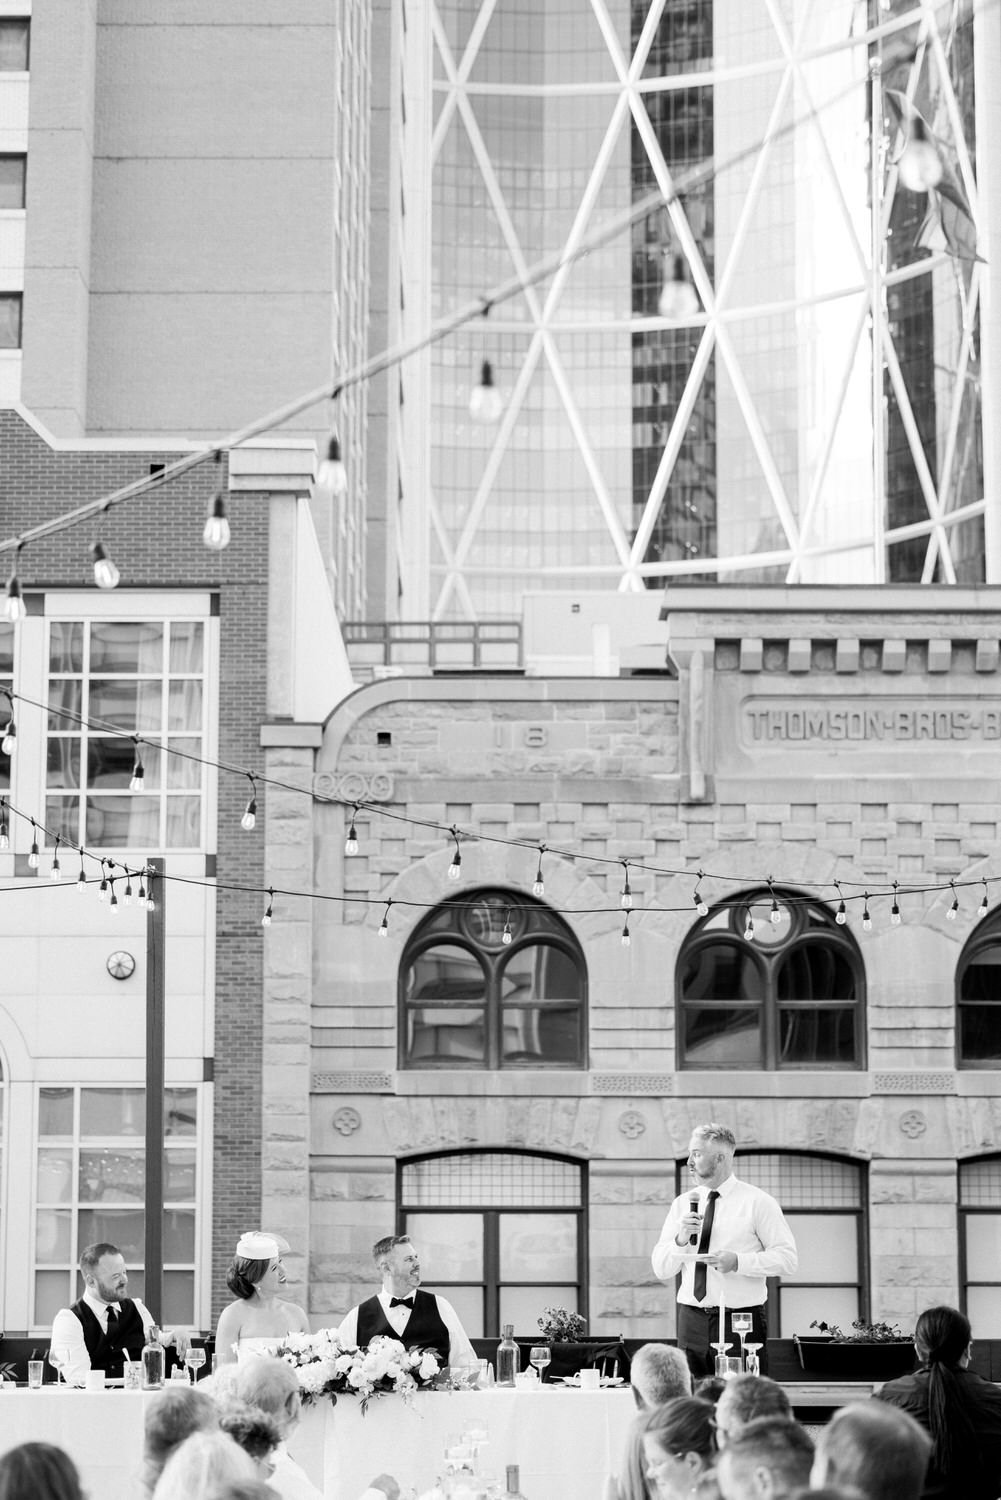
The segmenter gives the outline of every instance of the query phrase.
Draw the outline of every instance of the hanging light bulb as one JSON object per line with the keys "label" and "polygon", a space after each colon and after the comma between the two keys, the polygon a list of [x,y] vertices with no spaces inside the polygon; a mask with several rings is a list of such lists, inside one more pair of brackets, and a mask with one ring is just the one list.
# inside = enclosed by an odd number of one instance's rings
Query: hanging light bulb
{"label": "hanging light bulb", "polygon": [[384,938],[388,936],[388,925],[390,909],[393,903],[392,898],[387,900],[385,909],[378,931],[378,936]]}
{"label": "hanging light bulb", "polygon": [[485,424],[492,424],[499,420],[503,412],[503,400],[494,382],[493,368],[489,360],[483,359],[481,366],[479,383],[473,388],[469,403],[469,412],[474,419]]}
{"label": "hanging light bulb", "polygon": [[151,868],[147,873],[145,904],[145,908],[148,913],[153,913],[155,910],[154,885],[154,873]]}
{"label": "hanging light bulb", "polygon": [[869,897],[867,890],[864,894],[864,903],[862,919],[862,927],[863,931],[868,932],[872,930],[872,921],[868,905]]}
{"label": "hanging light bulb", "polygon": [[76,888],[79,893],[83,893],[86,889],[86,876],[83,861],[83,852],[81,848],[80,855],[80,868],[76,883]]}
{"label": "hanging light bulb", "polygon": [[453,826],[451,834],[455,842],[455,846],[447,873],[449,881],[458,881],[461,877],[461,854],[459,842],[459,837],[457,828]]}
{"label": "hanging light bulb", "polygon": [[15,752],[17,743],[17,733],[13,713],[13,700],[10,699],[10,716],[0,743],[0,749],[7,757],[12,757]]}
{"label": "hanging light bulb", "polygon": [[540,898],[544,896],[545,889],[542,866],[542,857],[546,848],[545,844],[540,844],[538,866],[535,882],[533,883],[532,890],[533,895]]}
{"label": "hanging light bulb", "polygon": [[268,927],[272,924],[274,891],[273,888],[269,888],[268,894],[269,898],[267,908],[261,919],[261,923],[262,927]]}
{"label": "hanging light bulb", "polygon": [[769,920],[772,925],[778,925],[782,919],[782,914],[775,895],[771,879],[767,882],[771,897],[771,907],[769,916]]}
{"label": "hanging light bulb", "polygon": [[137,893],[137,901],[140,909],[144,909],[146,904],[146,893],[144,877],[140,875]]}
{"label": "hanging light bulb", "polygon": [[28,858],[28,864],[31,869],[38,869],[40,862],[39,846],[37,840],[37,831],[34,819],[31,819],[32,837],[31,849]]}
{"label": "hanging light bulb", "polygon": [[978,917],[982,918],[987,915],[989,907],[987,881],[983,878],[984,894],[978,909]]}
{"label": "hanging light bulb", "polygon": [[26,616],[26,607],[22,597],[20,583],[16,572],[12,572],[7,584],[4,605],[4,613],[7,620],[16,624]]}
{"label": "hanging light bulb", "polygon": [[126,907],[131,906],[133,897],[133,890],[131,882],[131,873],[126,867],[126,882],[123,895],[123,902]]}
{"label": "hanging light bulb", "polygon": [[129,791],[140,793],[144,791],[144,768],[140,751],[140,741],[138,737],[134,737],[135,750],[133,771],[129,784]]}
{"label": "hanging light bulb", "polygon": [[700,888],[704,874],[701,870],[698,872],[697,883],[693,895],[693,901],[696,911],[699,916],[703,916],[708,915],[709,908],[702,895]]}
{"label": "hanging light bulb", "polygon": [[101,879],[98,891],[98,897],[99,901],[104,902],[106,898],[108,889],[108,881],[105,869],[105,860],[102,858],[100,862],[101,866]]}
{"label": "hanging light bulb", "polygon": [[[693,316],[699,312],[699,301],[695,290],[687,276],[684,258],[678,254],[672,255],[665,251],[663,284],[658,303],[658,310],[661,317],[682,320]],[[670,262],[670,275],[666,274]]]}
{"label": "hanging light bulb", "polygon": [[837,925],[842,926],[846,925],[847,919],[846,905],[844,900],[842,891],[839,882],[835,881],[836,888],[839,896],[839,904],[835,918]]}
{"label": "hanging light bulb", "polygon": [[959,911],[959,902],[954,883],[951,879],[949,883],[953,894],[953,900],[951,905],[946,914],[947,920],[954,921],[957,919]]}
{"label": "hanging light bulb", "polygon": [[98,587],[107,590],[115,589],[120,581],[120,571],[108,554],[104,545],[99,539],[91,545],[94,579]]}
{"label": "hanging light bulb", "polygon": [[627,913],[621,935],[621,945],[628,948],[631,944],[631,937],[629,929],[629,914]]}
{"label": "hanging light bulb", "polygon": [[907,143],[901,155],[898,165],[899,178],[904,187],[915,193],[925,192],[936,187],[942,179],[943,165],[938,151],[921,115],[913,115],[909,122]]}
{"label": "hanging light bulb", "polygon": [[0,851],[5,851],[9,849],[9,827],[7,813],[7,803],[5,798],[0,800]]}
{"label": "hanging light bulb", "polygon": [[110,881],[110,898],[109,905],[111,916],[117,916],[119,911],[119,903],[117,895],[115,891],[115,883],[113,876]]}
{"label": "hanging light bulb", "polygon": [[319,466],[316,483],[321,488],[331,491],[333,495],[338,496],[345,494],[348,486],[347,473],[342,457],[340,441],[335,431],[328,441],[327,455]]}
{"label": "hanging light bulb", "polygon": [[204,546],[209,550],[222,551],[230,544],[231,533],[225,505],[225,486],[222,462],[222,450],[216,450],[216,465],[217,483],[209,509],[202,536]]}
{"label": "hanging light bulb", "polygon": [[346,856],[353,856],[357,854],[359,849],[359,844],[356,827],[355,816],[357,812],[357,805],[355,805],[345,843],[344,850]]}
{"label": "hanging light bulb", "polygon": [[510,919],[510,908],[506,915],[505,922],[502,934],[502,941],[503,945],[507,946],[511,944],[513,940],[513,934]]}
{"label": "hanging light bulb", "polygon": [[633,903],[633,899],[629,879],[629,868],[628,861],[622,861],[624,873],[624,884],[620,896],[620,908],[626,910],[632,909]]}
{"label": "hanging light bulb", "polygon": [[753,917],[749,909],[747,913],[743,936],[746,941],[750,942],[754,942],[755,931]]}
{"label": "hanging light bulb", "polygon": [[248,773],[248,778],[251,784],[251,794],[241,818],[241,828],[245,831],[253,831],[256,826],[257,815],[256,782],[254,776]]}
{"label": "hanging light bulb", "polygon": [[893,882],[894,897],[891,909],[891,915],[890,917],[891,925],[897,926],[901,925],[901,915],[898,900],[898,881]]}
{"label": "hanging light bulb", "polygon": [[59,859],[60,837],[56,834],[52,862],[50,868],[49,874],[51,881],[60,881],[62,877],[61,865]]}

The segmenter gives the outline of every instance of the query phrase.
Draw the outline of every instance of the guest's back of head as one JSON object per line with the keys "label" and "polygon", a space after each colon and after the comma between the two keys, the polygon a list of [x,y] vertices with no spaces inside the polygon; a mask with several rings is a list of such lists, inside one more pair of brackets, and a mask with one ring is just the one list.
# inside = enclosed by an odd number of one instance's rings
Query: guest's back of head
{"label": "guest's back of head", "polygon": [[727,1380],[716,1404],[717,1430],[722,1443],[742,1430],[749,1423],[765,1416],[789,1417],[791,1413],[789,1398],[778,1383],[764,1376],[740,1375]]}
{"label": "guest's back of head", "polygon": [[708,1375],[701,1378],[694,1383],[692,1394],[696,1397],[710,1401],[715,1407],[728,1382],[723,1376]]}
{"label": "guest's back of head", "polygon": [[54,1445],[41,1442],[28,1442],[8,1450],[0,1459],[0,1500],[84,1500],[75,1464],[62,1449]]}
{"label": "guest's back of head", "polygon": [[930,1438],[912,1417],[903,1411],[876,1401],[854,1403],[839,1410],[819,1436],[811,1481],[815,1486],[834,1485],[853,1487],[869,1500],[920,1500],[931,1447]]}
{"label": "guest's back of head", "polygon": [[254,1357],[239,1368],[235,1389],[236,1397],[250,1405],[258,1407],[282,1423],[297,1415],[299,1402],[299,1384],[294,1370],[283,1360],[271,1357]]}
{"label": "guest's back of head", "polygon": [[258,1479],[261,1473],[252,1459],[226,1434],[198,1432],[186,1439],[169,1457],[154,1491],[154,1500],[204,1500],[213,1489],[226,1482]]}
{"label": "guest's back of head", "polygon": [[767,1493],[779,1500],[809,1483],[814,1456],[814,1445],[804,1428],[789,1416],[769,1416],[750,1422],[728,1441],[718,1460],[717,1475],[724,1500],[756,1500],[763,1491],[759,1482],[766,1475]]}
{"label": "guest's back of head", "polygon": [[207,1431],[219,1426],[216,1408],[211,1398],[196,1386],[168,1384],[158,1398],[147,1405],[144,1414],[144,1458],[162,1466],[171,1452],[183,1441],[197,1431]]}
{"label": "guest's back of head", "polygon": [[660,1406],[673,1398],[692,1395],[692,1383],[686,1355],[676,1347],[658,1343],[650,1343],[641,1347],[631,1361],[630,1381],[638,1401],[645,1409]]}
{"label": "guest's back of head", "polygon": [[219,1421],[220,1430],[227,1434],[255,1461],[264,1460],[270,1455],[281,1440],[281,1431],[275,1419],[262,1409],[234,1399],[221,1410]]}

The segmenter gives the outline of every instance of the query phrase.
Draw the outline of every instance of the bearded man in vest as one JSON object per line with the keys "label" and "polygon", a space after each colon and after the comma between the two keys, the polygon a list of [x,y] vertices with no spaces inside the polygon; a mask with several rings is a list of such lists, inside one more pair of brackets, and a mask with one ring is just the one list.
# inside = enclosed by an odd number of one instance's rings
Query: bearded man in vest
{"label": "bearded man in vest", "polygon": [[476,1361],[475,1352],[452,1305],[445,1299],[420,1289],[420,1262],[418,1253],[408,1236],[391,1236],[379,1240],[373,1247],[373,1261],[383,1280],[382,1291],[350,1310],[337,1330],[342,1344],[364,1347],[378,1334],[395,1338],[409,1348],[431,1349],[436,1355],[442,1367]]}
{"label": "bearded man in vest", "polygon": [[78,1265],[86,1287],[83,1296],[69,1308],[59,1309],[53,1322],[51,1345],[63,1357],[62,1371],[68,1384],[84,1386],[89,1370],[103,1370],[107,1379],[122,1378],[125,1351],[132,1362],[140,1360],[148,1329],[154,1325],[153,1317],[140,1301],[127,1298],[128,1279],[124,1258],[116,1246],[104,1241],[84,1248]]}

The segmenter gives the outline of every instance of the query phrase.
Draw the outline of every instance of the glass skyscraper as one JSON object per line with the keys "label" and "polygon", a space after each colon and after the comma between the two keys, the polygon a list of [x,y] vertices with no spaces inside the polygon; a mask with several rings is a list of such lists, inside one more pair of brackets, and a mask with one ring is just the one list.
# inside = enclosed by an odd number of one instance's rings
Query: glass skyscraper
{"label": "glass skyscraper", "polygon": [[[428,134],[427,214],[410,197],[402,220],[413,266],[423,255],[430,290],[425,306],[412,306],[410,332],[479,300],[484,314],[434,345],[417,380],[404,378],[410,433],[425,449],[401,453],[402,505],[425,542],[400,554],[401,612],[409,617],[486,618],[519,613],[525,590],[661,588],[670,577],[731,582],[975,582],[992,577],[985,528],[980,329],[985,233],[977,191],[978,32],[995,24],[973,0],[632,0],[428,0],[429,70],[408,103],[407,130]],[[932,192],[904,187],[898,163],[918,115],[932,138],[945,173]],[[505,404],[496,426],[473,421],[467,400],[487,358]]]}

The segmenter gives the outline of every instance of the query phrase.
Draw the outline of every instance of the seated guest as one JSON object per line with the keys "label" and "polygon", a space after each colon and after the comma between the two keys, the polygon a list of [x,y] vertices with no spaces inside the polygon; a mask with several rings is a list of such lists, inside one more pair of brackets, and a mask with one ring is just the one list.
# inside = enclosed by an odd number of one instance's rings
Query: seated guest
{"label": "seated guest", "polygon": [[222,1409],[219,1418],[219,1428],[236,1442],[257,1464],[262,1480],[269,1481],[274,1471],[274,1454],[282,1439],[282,1434],[277,1422],[258,1406],[251,1406],[241,1400],[233,1400]]}
{"label": "seated guest", "polygon": [[817,1441],[810,1483],[813,1491],[829,1485],[858,1489],[864,1500],[920,1500],[931,1449],[930,1439],[914,1419],[901,1410],[875,1401],[854,1403],[840,1409],[821,1431]]}
{"label": "seated guest", "polygon": [[789,1399],[782,1387],[768,1377],[741,1375],[728,1379],[716,1403],[717,1444],[721,1448],[750,1422],[766,1416],[791,1417],[791,1408]]}
{"label": "seated guest", "polygon": [[196,1433],[186,1439],[170,1456],[153,1493],[153,1500],[204,1500],[219,1485],[232,1480],[257,1480],[261,1476],[256,1464],[230,1437],[218,1431]]}
{"label": "seated guest", "polygon": [[408,1236],[390,1236],[377,1241],[372,1252],[375,1264],[382,1277],[382,1291],[348,1311],[337,1332],[342,1344],[365,1346],[378,1334],[400,1340],[408,1348],[432,1349],[443,1367],[467,1361],[476,1365],[476,1355],[454,1309],[446,1299],[420,1289],[420,1266],[418,1253]]}
{"label": "seated guest", "polygon": [[706,1471],[712,1469],[716,1454],[713,1427],[714,1409],[711,1403],[692,1397],[679,1397],[649,1413],[645,1421],[643,1444],[648,1476],[660,1500],[687,1500],[697,1482]]}
{"label": "seated guest", "polygon": [[0,1457],[0,1500],[85,1500],[76,1468],[69,1456],[59,1447],[44,1442],[27,1442],[9,1450]]}
{"label": "seated guest", "polygon": [[786,1416],[764,1416],[745,1424],[738,1433],[731,1435],[721,1453],[717,1467],[717,1476],[723,1500],[787,1500],[797,1490],[808,1485],[814,1457],[814,1445],[801,1424]]}
{"label": "seated guest", "polygon": [[247,1354],[267,1352],[268,1346],[294,1332],[310,1333],[309,1319],[304,1309],[283,1299],[280,1294],[284,1290],[286,1282],[281,1246],[288,1242],[258,1231],[253,1231],[241,1236],[227,1274],[227,1284],[236,1300],[225,1307],[218,1320],[215,1344],[218,1364],[227,1364]]}
{"label": "seated guest", "polygon": [[54,1318],[50,1346],[64,1357],[62,1371],[68,1384],[84,1386],[89,1370],[103,1370],[108,1378],[122,1378],[125,1351],[133,1362],[140,1359],[153,1318],[140,1301],[126,1298],[128,1280],[124,1257],[114,1245],[102,1241],[86,1247],[80,1256],[79,1265],[85,1288],[83,1296],[69,1308],[59,1309]]}
{"label": "seated guest", "polygon": [[168,1458],[179,1445],[195,1432],[214,1430],[219,1425],[216,1407],[210,1397],[196,1386],[168,1384],[158,1398],[145,1406],[143,1417],[144,1425],[143,1461],[139,1479],[139,1490],[142,1495],[151,1496]]}
{"label": "seated guest", "polygon": [[[294,1370],[281,1359],[262,1357],[247,1362],[240,1367],[235,1391],[240,1400],[250,1406],[259,1408],[274,1421],[279,1433],[279,1443],[272,1454],[273,1470],[268,1481],[281,1500],[322,1500],[322,1495],[289,1453],[286,1444],[300,1419],[301,1403],[298,1380]],[[390,1476],[383,1474],[373,1479],[362,1500],[398,1500],[399,1486]]]}
{"label": "seated guest", "polygon": [[636,1405],[641,1411],[660,1406],[677,1396],[692,1394],[692,1383],[686,1355],[676,1347],[658,1343],[649,1343],[642,1346],[631,1361],[630,1380]]}
{"label": "seated guest", "polygon": [[725,1377],[713,1375],[699,1378],[694,1383],[692,1394],[702,1399],[709,1400],[714,1406],[718,1404],[719,1399],[728,1382]]}
{"label": "seated guest", "polygon": [[994,1500],[1001,1492],[1001,1390],[969,1369],[971,1324],[959,1310],[946,1306],[935,1306],[920,1313],[913,1336],[920,1367],[913,1374],[883,1384],[876,1398],[910,1413],[932,1437],[931,1457],[923,1494],[929,1500]]}

